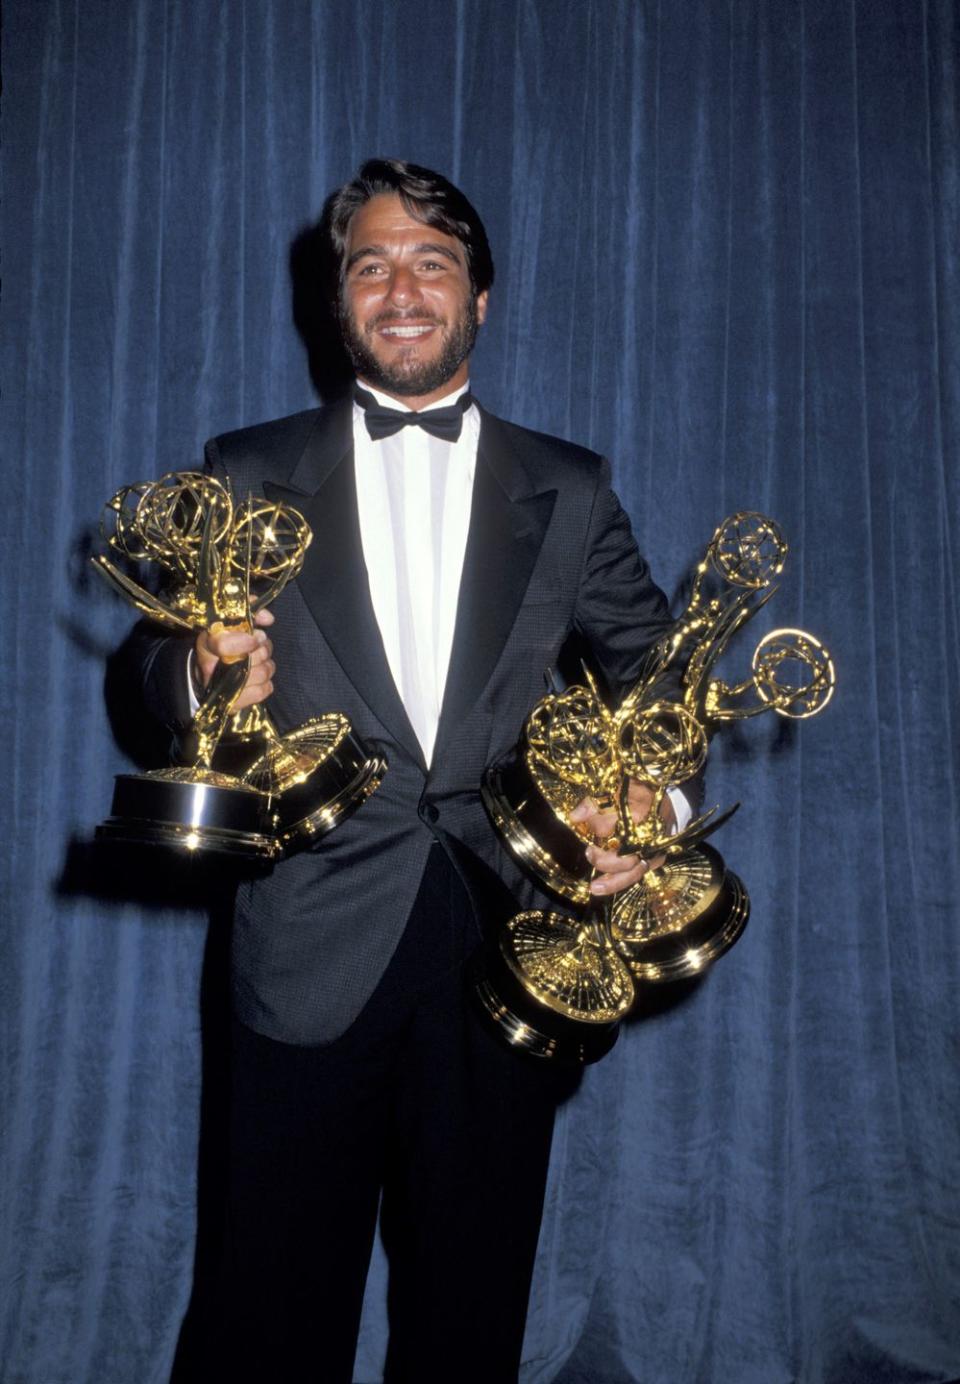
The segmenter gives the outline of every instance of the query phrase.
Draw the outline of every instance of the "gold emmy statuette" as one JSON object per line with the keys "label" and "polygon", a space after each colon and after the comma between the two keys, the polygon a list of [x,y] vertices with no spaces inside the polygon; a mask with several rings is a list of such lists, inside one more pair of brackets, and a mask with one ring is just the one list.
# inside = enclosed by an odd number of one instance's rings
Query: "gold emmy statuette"
{"label": "gold emmy statuette", "polygon": [[[577,911],[572,915],[537,910],[515,915],[484,954],[476,989],[485,1012],[509,1042],[539,1056],[579,1062],[595,1061],[613,1046],[621,1019],[635,1006],[641,984],[690,977],[701,972],[737,940],[750,914],[747,890],[705,839],[736,811],[711,809],[671,836],[659,815],[665,793],[694,777],[704,765],[709,737],[726,722],[770,711],[800,720],[822,711],[832,694],[836,676],[828,653],[812,635],[791,628],[772,631],[756,647],[749,677],[730,685],[712,674],[733,636],[772,596],[788,550],[777,524],[759,513],[734,514],[717,529],[697,569],[687,607],[668,634],[649,650],[637,681],[614,711],[605,706],[588,671],[583,685],[546,696],[530,714],[518,750],[488,771],[481,791],[489,814],[508,847],[547,888]],[[658,861],[635,886],[602,901],[590,893],[591,871],[584,854],[590,831],[569,819],[573,809],[585,796],[616,815],[616,824],[604,847]],[[653,804],[645,821],[634,823],[627,804],[631,778],[653,790]],[[665,674],[683,665],[680,698],[668,699],[663,693]]]}
{"label": "gold emmy statuette", "polygon": [[[281,736],[262,707],[233,711],[249,668],[247,658],[219,662],[183,744],[184,765],[143,774],[117,776],[111,817],[98,828],[98,837],[180,846],[271,860],[329,831],[375,790],[386,767],[383,758],[368,755],[343,716],[332,712]],[[92,559],[99,573],[142,613],[167,628],[180,631],[226,628],[252,630],[251,606],[265,607],[299,571],[312,536],[305,520],[294,508],[251,497],[237,505],[228,486],[200,472],[173,472],[154,482],[124,487],[107,504],[101,530],[111,553],[136,562],[157,562],[168,581],[162,595],[152,594],[105,554]]]}

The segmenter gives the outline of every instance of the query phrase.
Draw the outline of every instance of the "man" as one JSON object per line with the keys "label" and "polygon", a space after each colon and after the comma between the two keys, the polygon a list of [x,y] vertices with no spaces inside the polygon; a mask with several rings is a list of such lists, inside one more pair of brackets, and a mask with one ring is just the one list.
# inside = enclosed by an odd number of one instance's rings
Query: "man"
{"label": "man", "polygon": [[[350,1381],[366,1271],[382,1192],[381,1222],[391,1265],[388,1380],[503,1382],[516,1379],[556,1104],[571,1087],[570,1075],[501,1045],[469,1004],[464,969],[480,940],[478,917],[507,890],[521,907],[545,902],[500,845],[479,801],[483,770],[513,745],[566,638],[578,631],[613,686],[629,683],[647,646],[669,626],[666,602],[650,581],[600,459],[584,449],[516,427],[486,413],[468,393],[468,358],[487,310],[494,269],[483,226],[467,199],[443,177],[409,164],[372,160],[327,202],[324,218],[338,319],[359,385],[352,399],[215,439],[207,463],[237,488],[290,502],[304,513],[315,535],[301,574],[249,633],[204,631],[193,649],[193,678],[206,684],[219,658],[250,654],[242,706],[266,699],[281,730],[328,709],[346,713],[360,737],[383,745],[390,767],[378,792],[328,839],[239,888],[232,946],[234,1015],[227,1236],[218,1302],[208,1321],[206,1378]],[[176,638],[155,641],[143,671],[148,698],[165,720],[182,721],[188,650]],[[640,878],[644,863],[591,847],[596,893],[609,893]],[[634,784],[630,796],[638,819],[649,808],[650,792]],[[601,834],[606,825],[588,801],[576,811]]]}

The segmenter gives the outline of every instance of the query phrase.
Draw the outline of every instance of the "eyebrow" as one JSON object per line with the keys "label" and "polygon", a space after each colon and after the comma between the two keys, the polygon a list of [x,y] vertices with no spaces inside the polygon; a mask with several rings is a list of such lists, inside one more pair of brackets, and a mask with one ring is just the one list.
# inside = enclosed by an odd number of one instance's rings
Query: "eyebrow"
{"label": "eyebrow", "polygon": [[[456,253],[445,245],[435,242],[422,242],[412,248],[412,254],[420,254],[427,253],[441,256],[455,264],[461,265],[462,261]],[[360,247],[349,256],[344,269],[348,270],[360,259],[370,256],[388,257],[389,251],[385,245],[374,244]]]}

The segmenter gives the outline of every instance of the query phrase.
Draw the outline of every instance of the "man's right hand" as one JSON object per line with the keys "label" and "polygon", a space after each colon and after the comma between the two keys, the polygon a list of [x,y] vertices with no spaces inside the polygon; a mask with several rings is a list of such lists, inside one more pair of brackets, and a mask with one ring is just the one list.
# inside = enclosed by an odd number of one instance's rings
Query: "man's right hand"
{"label": "man's right hand", "polygon": [[253,618],[254,630],[250,635],[235,628],[207,629],[200,632],[195,640],[194,653],[196,670],[203,687],[207,686],[219,661],[234,662],[249,655],[249,669],[246,681],[233,709],[240,710],[265,700],[272,692],[275,666],[272,656],[272,643],[265,630],[274,622],[274,616],[267,608],[256,612]]}

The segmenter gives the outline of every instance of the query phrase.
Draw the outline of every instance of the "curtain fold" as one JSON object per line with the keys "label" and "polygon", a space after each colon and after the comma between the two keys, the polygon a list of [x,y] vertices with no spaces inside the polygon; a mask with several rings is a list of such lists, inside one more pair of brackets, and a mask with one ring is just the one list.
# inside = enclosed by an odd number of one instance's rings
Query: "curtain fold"
{"label": "curtain fold", "polygon": [[[525,1349],[524,1384],[909,1384],[960,1378],[958,1223],[958,563],[960,396],[958,9],[948,0],[711,0],[689,7],[648,0],[353,0],[205,3],[184,0],[9,0],[4,12],[2,242],[4,685],[8,746],[0,990],[3,1054],[0,1376],[11,1384],[164,1384],[191,1283],[201,1067],[200,990],[205,944],[222,953],[229,883],[219,874],[91,848],[113,781],[143,751],[107,662],[130,620],[88,567],[101,504],[120,484],[195,465],[207,435],[313,405],[312,367],[295,325],[290,253],[329,191],[373,153],[408,158],[449,173],[486,219],[499,272],[475,360],[474,390],[495,413],[604,451],[653,573],[674,601],[715,525],[733,509],[762,509],[782,523],[792,548],[780,593],[754,626],[803,625],[822,637],[837,660],[838,693],[824,717],[798,727],[763,718],[715,740],[707,802],[744,804],[715,842],[751,892],[753,916],[740,944],[696,985],[657,990],[559,1119]],[[376,1250],[355,1379],[376,1384],[383,1362],[385,1261]]]}

